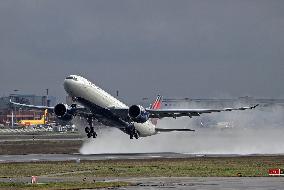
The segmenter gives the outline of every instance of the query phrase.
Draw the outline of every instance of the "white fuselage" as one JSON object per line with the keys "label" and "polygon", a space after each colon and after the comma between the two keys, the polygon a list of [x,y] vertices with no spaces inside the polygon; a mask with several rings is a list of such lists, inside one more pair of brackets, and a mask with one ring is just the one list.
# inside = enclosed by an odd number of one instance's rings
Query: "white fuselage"
{"label": "white fuselage", "polygon": [[[117,108],[127,108],[128,110],[128,106],[123,103],[112,96],[97,86],[86,79],[80,76],[75,75],[71,75],[65,79],[64,84],[64,88],[68,95],[72,97],[79,97],[92,103],[101,108],[107,109],[112,107]],[[137,123],[135,122],[133,123],[135,128],[139,133],[140,137],[150,136],[156,134],[155,127],[149,120],[144,123]],[[87,107],[89,106],[87,105],[83,105]],[[117,127],[120,128],[120,126]]]}

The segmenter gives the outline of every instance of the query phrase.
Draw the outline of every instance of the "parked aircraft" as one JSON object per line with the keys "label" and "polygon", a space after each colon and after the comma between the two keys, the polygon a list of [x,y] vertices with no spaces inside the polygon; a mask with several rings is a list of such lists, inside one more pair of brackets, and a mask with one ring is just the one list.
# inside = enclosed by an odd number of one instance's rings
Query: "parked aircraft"
{"label": "parked aircraft", "polygon": [[21,106],[36,109],[47,109],[54,112],[54,113],[60,120],[70,121],[76,116],[84,117],[88,122],[89,126],[85,127],[85,131],[89,139],[91,137],[96,138],[97,134],[94,129],[93,124],[93,119],[104,125],[117,128],[129,135],[130,139],[155,135],[160,132],[183,131],[195,131],[191,129],[164,129],[156,127],[157,119],[161,119],[167,117],[175,118],[185,116],[189,117],[198,116],[205,113],[251,109],[255,108],[257,105],[250,107],[215,109],[162,109],[161,104],[162,98],[160,94],[150,108],[145,108],[140,105],[133,105],[129,107],[106,92],[95,84],[80,76],[76,75],[69,75],[64,81],[64,88],[68,95],[72,98],[75,103],[71,105],[61,103],[56,105],[55,107],[38,106],[22,104],[10,101],[10,102],[16,106]]}
{"label": "parked aircraft", "polygon": [[45,109],[44,113],[41,119],[39,120],[20,120],[18,123],[19,126],[30,126],[41,125],[45,125],[47,121],[47,109]]}

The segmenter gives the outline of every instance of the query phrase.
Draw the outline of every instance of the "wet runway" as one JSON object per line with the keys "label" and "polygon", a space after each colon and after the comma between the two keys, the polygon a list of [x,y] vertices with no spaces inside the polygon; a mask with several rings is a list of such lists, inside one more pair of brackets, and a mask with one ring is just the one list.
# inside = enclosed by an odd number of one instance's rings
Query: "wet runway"
{"label": "wet runway", "polygon": [[200,155],[183,154],[173,153],[136,153],[132,154],[96,154],[92,155],[70,154],[38,154],[16,155],[0,155],[0,163],[7,162],[26,162],[45,161],[68,161],[89,160],[105,160],[134,159],[143,159],[164,158],[183,158],[199,156]]}
{"label": "wet runway", "polygon": [[[91,160],[120,160],[139,159],[143,159],[164,158],[183,158],[206,157],[229,157],[252,156],[265,156],[263,155],[245,155],[223,154],[211,154],[207,155],[203,154],[191,154],[169,153],[134,153],[132,154],[95,154],[91,155],[73,154],[38,154],[16,155],[0,155],[0,163],[24,162],[49,161],[70,161]],[[268,155],[271,156],[275,156],[273,155]]]}

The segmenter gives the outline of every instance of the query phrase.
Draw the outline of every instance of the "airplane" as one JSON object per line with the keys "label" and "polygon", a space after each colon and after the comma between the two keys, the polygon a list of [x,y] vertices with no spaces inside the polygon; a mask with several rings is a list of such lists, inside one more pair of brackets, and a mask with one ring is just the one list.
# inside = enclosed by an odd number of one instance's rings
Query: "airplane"
{"label": "airplane", "polygon": [[96,138],[97,134],[93,126],[93,122],[94,120],[106,126],[119,128],[123,132],[129,135],[130,139],[155,135],[162,132],[183,131],[195,131],[191,129],[165,129],[156,127],[157,120],[167,117],[176,118],[186,116],[191,118],[206,113],[239,110],[254,109],[259,105],[255,105],[251,107],[230,108],[218,109],[162,109],[161,106],[162,98],[159,94],[155,102],[148,109],[140,105],[134,105],[128,106],[112,96],[101,88],[83,77],[76,75],[71,75],[65,78],[63,85],[66,92],[72,99],[74,103],[70,105],[59,103],[53,107],[43,106],[39,106],[22,104],[10,101],[13,105],[36,109],[46,109],[53,112],[60,119],[66,121],[71,121],[75,116],[84,117],[87,121],[89,125],[84,128],[88,138]]}
{"label": "airplane", "polygon": [[40,120],[20,120],[18,123],[19,126],[25,126],[38,125],[42,125],[46,124],[47,120],[46,121],[47,115],[47,109],[45,109],[44,112],[44,114]]}

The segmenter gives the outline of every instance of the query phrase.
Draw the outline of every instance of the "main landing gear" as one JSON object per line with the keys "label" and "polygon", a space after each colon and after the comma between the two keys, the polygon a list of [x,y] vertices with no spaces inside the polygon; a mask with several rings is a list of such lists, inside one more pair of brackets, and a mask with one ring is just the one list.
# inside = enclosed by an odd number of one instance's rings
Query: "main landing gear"
{"label": "main landing gear", "polygon": [[128,134],[130,135],[130,139],[133,139],[133,137],[137,139],[139,138],[139,134],[137,130],[135,129],[134,125],[130,125],[127,129]]}
{"label": "main landing gear", "polygon": [[97,134],[94,130],[93,124],[93,120],[91,116],[87,121],[88,121],[89,127],[86,127],[85,130],[86,133],[88,138],[92,138],[90,137],[96,138],[97,136]]}

